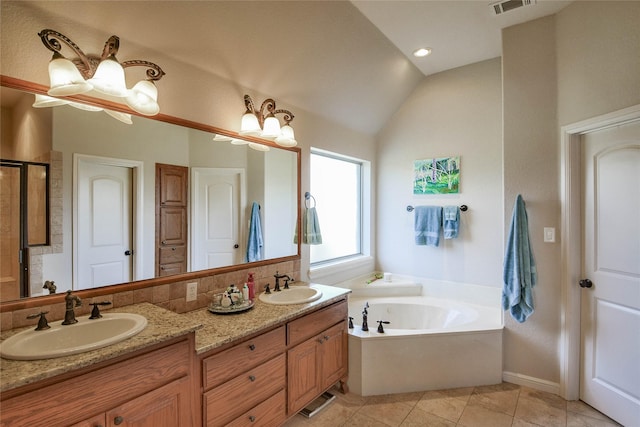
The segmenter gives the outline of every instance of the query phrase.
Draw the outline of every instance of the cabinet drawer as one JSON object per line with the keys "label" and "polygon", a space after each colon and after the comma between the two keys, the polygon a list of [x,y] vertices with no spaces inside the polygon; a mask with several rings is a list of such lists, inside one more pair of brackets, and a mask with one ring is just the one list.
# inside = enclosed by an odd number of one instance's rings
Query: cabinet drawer
{"label": "cabinet drawer", "polygon": [[224,425],[233,420],[279,391],[285,389],[286,373],[286,356],[283,354],[250,370],[205,393],[203,399],[205,426],[219,426]]}
{"label": "cabinet drawer", "polygon": [[203,360],[203,385],[205,391],[247,370],[257,366],[261,363],[285,351],[285,327],[283,326],[274,330],[253,338]]}
{"label": "cabinet drawer", "polygon": [[160,253],[160,264],[164,264],[181,262],[185,260],[186,250],[186,246],[172,246],[168,247],[160,247],[159,251]]}
{"label": "cabinet drawer", "polygon": [[347,302],[344,300],[330,306],[289,323],[287,327],[288,341],[288,345],[294,345],[305,340],[314,335],[315,335],[341,321],[345,321],[348,315]]}
{"label": "cabinet drawer", "polygon": [[231,422],[227,424],[227,427],[255,426],[272,426],[281,425],[286,418],[286,395],[284,390],[281,391],[253,408]]}
{"label": "cabinet drawer", "polygon": [[160,268],[159,276],[163,277],[166,276],[178,274],[186,272],[186,266],[184,262],[176,263],[164,264],[160,265],[159,270]]}

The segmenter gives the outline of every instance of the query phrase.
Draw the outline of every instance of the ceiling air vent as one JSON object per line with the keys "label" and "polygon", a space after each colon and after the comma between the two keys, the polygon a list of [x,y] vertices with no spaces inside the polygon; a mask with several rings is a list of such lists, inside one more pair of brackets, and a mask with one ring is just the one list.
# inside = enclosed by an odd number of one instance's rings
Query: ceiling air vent
{"label": "ceiling air vent", "polygon": [[506,0],[490,4],[491,9],[495,15],[499,15],[512,10],[525,6],[529,6],[535,4],[537,0]]}

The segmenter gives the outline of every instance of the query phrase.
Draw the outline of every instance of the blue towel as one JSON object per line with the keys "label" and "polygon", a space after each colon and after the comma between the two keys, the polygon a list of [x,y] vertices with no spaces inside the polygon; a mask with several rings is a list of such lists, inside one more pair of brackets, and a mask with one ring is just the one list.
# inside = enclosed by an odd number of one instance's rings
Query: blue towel
{"label": "blue towel", "polygon": [[442,216],[442,207],[438,206],[417,206],[415,209],[414,220],[415,242],[418,245],[438,246]]}
{"label": "blue towel", "polygon": [[246,257],[246,261],[249,262],[260,261],[262,258],[262,250],[263,242],[260,215],[260,208],[257,202],[253,202],[249,227],[249,232]]}
{"label": "blue towel", "polygon": [[520,323],[524,322],[534,311],[534,304],[532,290],[537,280],[536,266],[529,237],[527,212],[522,197],[518,195],[514,206],[504,261],[502,303],[503,310],[509,309],[513,318]]}
{"label": "blue towel", "polygon": [[443,209],[443,231],[444,239],[453,239],[458,237],[460,219],[459,206],[445,206]]}

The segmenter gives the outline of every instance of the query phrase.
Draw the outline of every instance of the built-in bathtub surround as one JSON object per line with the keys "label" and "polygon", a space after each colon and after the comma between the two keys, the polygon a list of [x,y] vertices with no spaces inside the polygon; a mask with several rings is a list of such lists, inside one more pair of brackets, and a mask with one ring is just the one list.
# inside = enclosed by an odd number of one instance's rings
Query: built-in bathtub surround
{"label": "built-in bathtub surround", "polygon": [[[300,261],[295,260],[243,269],[231,272],[207,276],[196,279],[183,281],[108,294],[93,298],[88,301],[83,301],[83,305],[76,309],[76,316],[89,314],[91,308],[88,304],[94,301],[99,302],[108,301],[113,304],[105,310],[146,302],[151,303],[176,313],[184,313],[209,306],[213,294],[222,292],[231,284],[245,284],[249,272],[254,273],[254,279],[256,287],[256,295],[262,291],[267,283],[273,284],[273,276],[278,272],[299,279]],[[0,331],[32,325],[36,325],[38,319],[27,319],[28,315],[41,311],[48,311],[47,320],[52,321],[64,319],[65,305],[63,300],[57,304],[0,313]],[[186,301],[186,293],[187,283],[197,282],[197,298],[193,301]]]}
{"label": "built-in bathtub surround", "polygon": [[[425,284],[394,274],[392,282],[377,280],[367,284],[366,276],[339,285],[352,290],[349,300],[349,316],[353,318],[354,328],[349,330],[349,387],[354,393],[365,396],[496,384],[502,382],[502,333],[503,329],[502,312],[499,305],[500,289],[466,284],[459,284],[429,281]],[[362,331],[364,305],[368,305],[367,312],[368,331]],[[377,331],[378,321],[390,321],[384,327],[384,334]]]}

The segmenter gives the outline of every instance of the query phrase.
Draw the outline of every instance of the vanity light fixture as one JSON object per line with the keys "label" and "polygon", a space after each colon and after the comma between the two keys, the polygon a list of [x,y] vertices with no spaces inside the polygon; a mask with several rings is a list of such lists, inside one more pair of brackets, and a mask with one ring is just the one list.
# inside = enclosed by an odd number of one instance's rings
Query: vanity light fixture
{"label": "vanity light fixture", "polygon": [[[256,111],[253,101],[249,95],[244,95],[244,101],[246,110],[242,117],[239,135],[256,136],[271,140],[277,144],[286,147],[292,147],[297,145],[294,135],[294,131],[290,124],[294,117],[290,111],[282,109],[276,109],[276,104],[274,100],[270,98],[266,99],[261,105],[260,109]],[[284,114],[283,118],[285,123],[282,127],[276,114]]]}
{"label": "vanity light fixture", "polygon": [[[165,73],[159,66],[151,62],[143,60],[131,60],[120,63],[115,57],[119,48],[119,38],[115,35],[110,37],[105,44],[101,56],[86,55],[76,44],[63,34],[50,29],[44,29],[38,34],[46,48],[53,52],[53,57],[49,64],[49,74],[51,86],[47,94],[53,96],[68,96],[86,93],[92,90],[101,94],[122,99],[133,110],[144,115],[156,115],[160,109],[157,101],[158,93],[154,81],[160,80]],[[141,66],[147,68],[146,74],[147,78],[135,84],[132,89],[127,89],[125,82],[125,67]],[[70,60],[64,57],[60,52],[64,44],[76,54],[77,58]]]}

